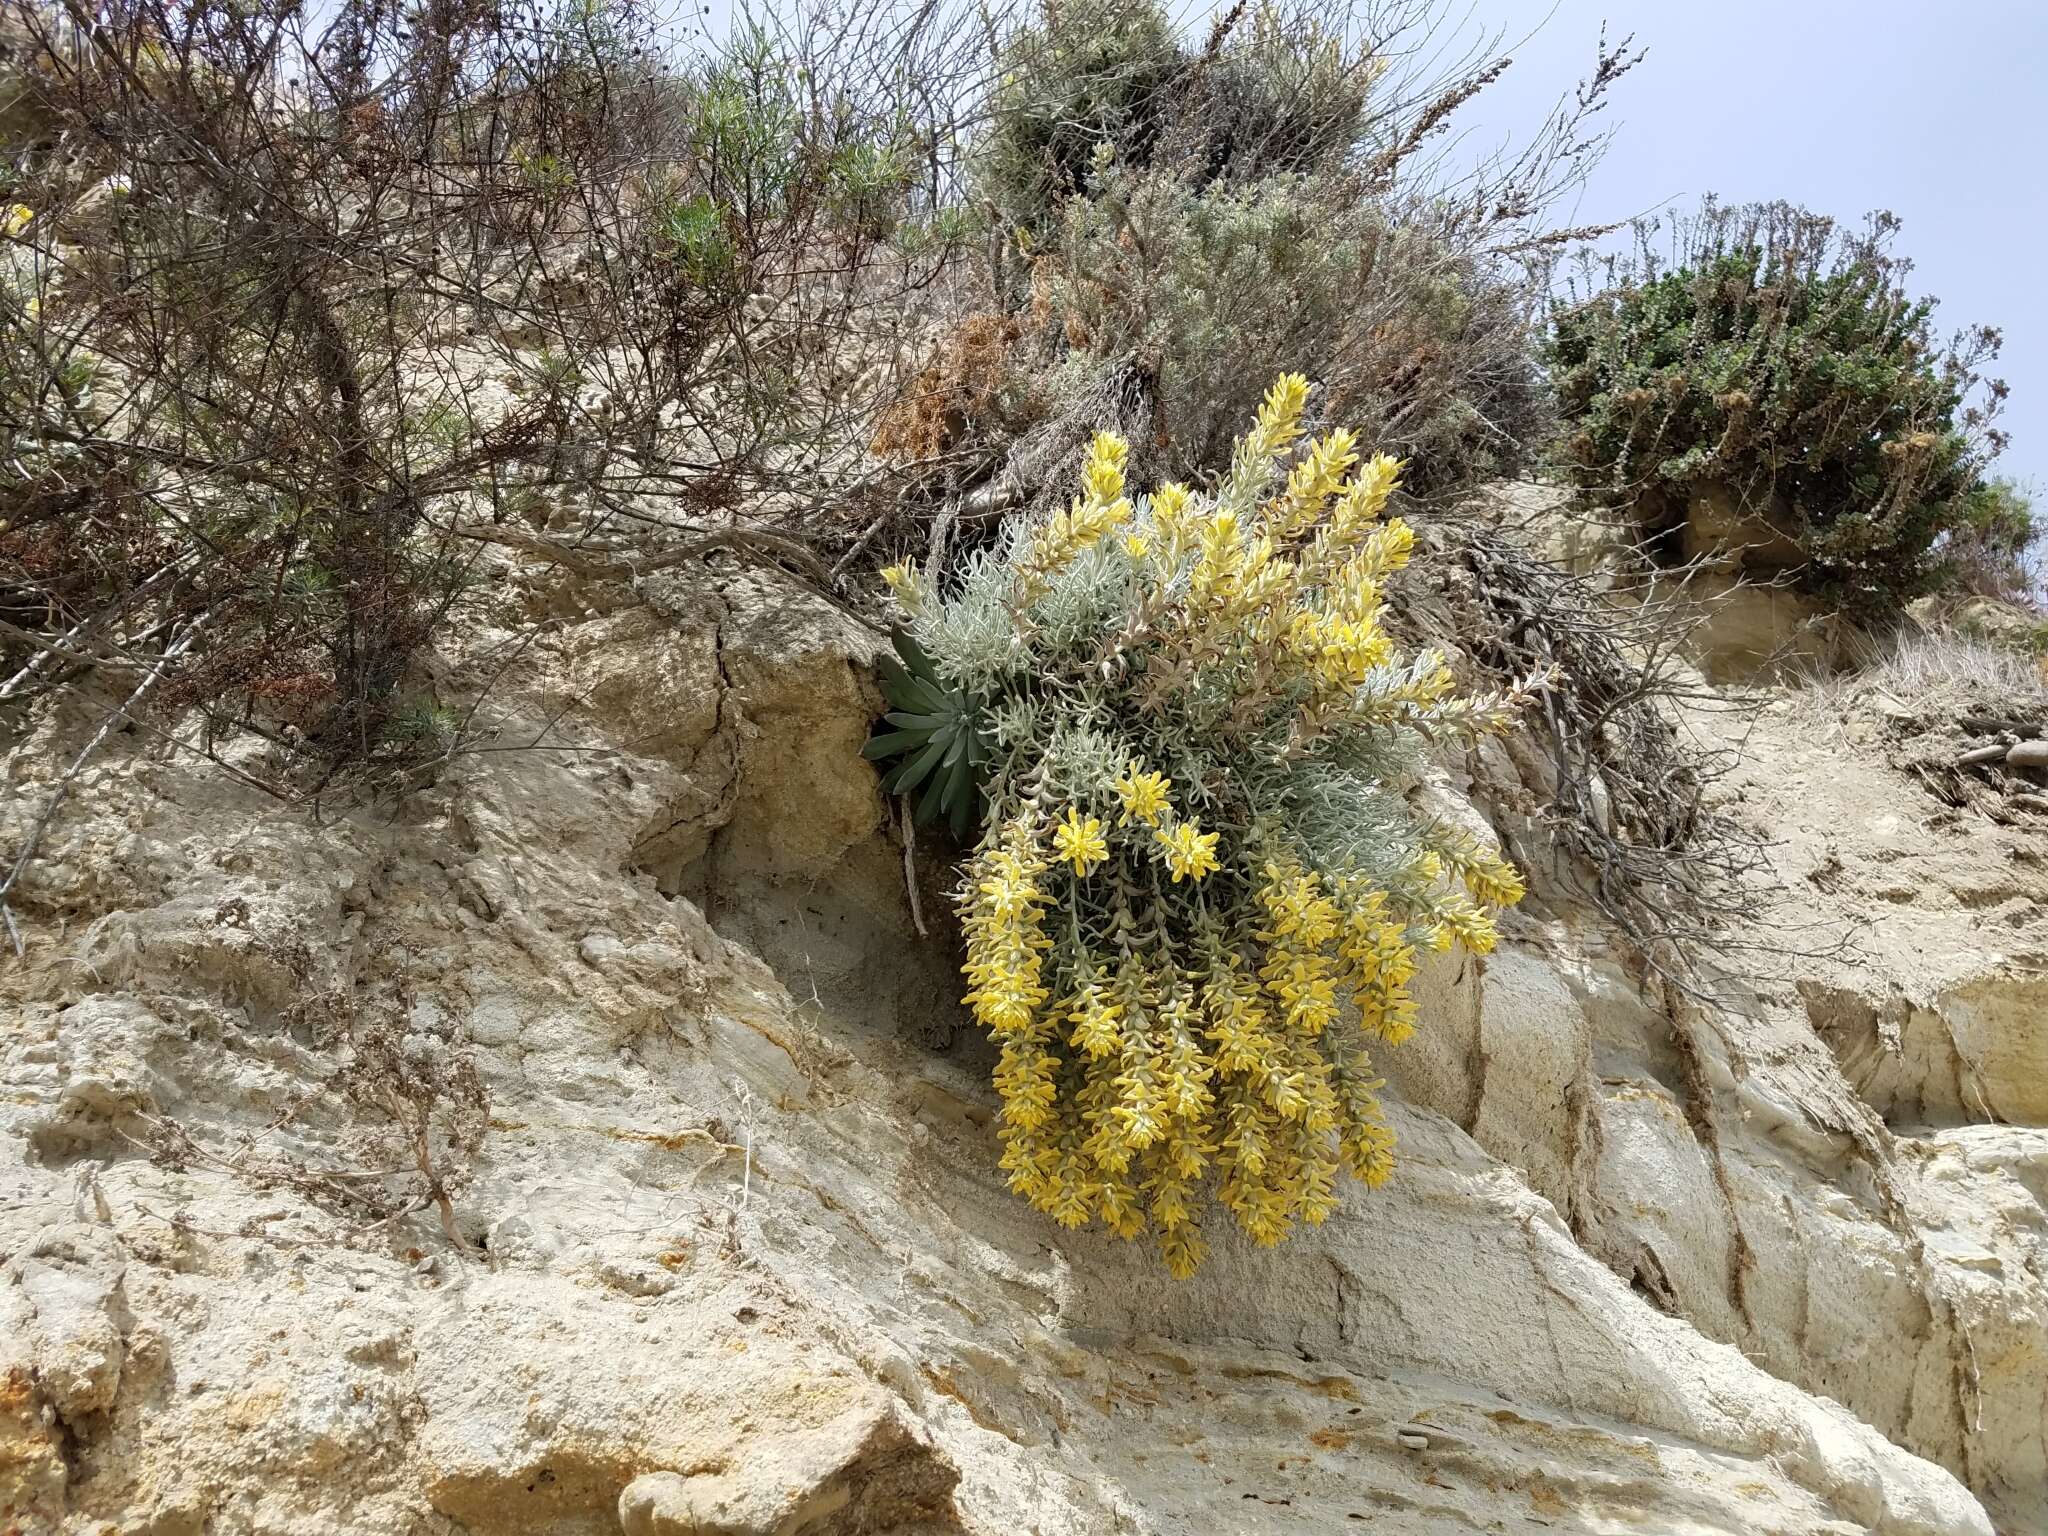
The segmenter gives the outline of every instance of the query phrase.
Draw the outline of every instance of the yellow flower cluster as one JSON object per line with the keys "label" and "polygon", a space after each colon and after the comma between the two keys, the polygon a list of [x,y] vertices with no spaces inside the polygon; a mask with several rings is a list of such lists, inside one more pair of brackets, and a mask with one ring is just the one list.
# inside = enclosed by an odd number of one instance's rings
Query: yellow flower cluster
{"label": "yellow flower cluster", "polygon": [[1519,903],[1526,891],[1520,875],[1499,853],[1468,832],[1438,824],[1435,828],[1435,851],[1459,876],[1474,899],[1485,906],[1503,907]]}
{"label": "yellow flower cluster", "polygon": [[[1175,885],[1185,878],[1197,883],[1220,867],[1216,852],[1220,834],[1203,831],[1197,818],[1176,818],[1171,805],[1171,781],[1160,773],[1144,771],[1136,761],[1112,784],[1123,809],[1115,824],[1119,830],[1135,825],[1152,830],[1149,844],[1141,838],[1126,842],[1126,861],[1141,865],[1149,862],[1163,865]],[[1109,833],[1101,819],[1070,804],[1053,827],[1054,859],[1070,865],[1076,878],[1086,877],[1110,856]]]}
{"label": "yellow flower cluster", "polygon": [[[1454,827],[1422,821],[1392,858],[1334,857],[1293,823],[1301,803],[1258,788],[1318,753],[1317,738],[1419,725],[1457,735],[1505,725],[1506,701],[1461,698],[1440,656],[1403,657],[1384,624],[1386,583],[1414,557],[1414,531],[1386,513],[1401,467],[1340,430],[1303,442],[1307,381],[1291,374],[1275,383],[1214,496],[1162,484],[1135,511],[1126,494],[1124,442],[1104,433],[1090,447],[1079,498],[1036,529],[1004,581],[1015,632],[1043,670],[1018,674],[1030,721],[1085,709],[1089,734],[1129,745],[1092,770],[1065,752],[1020,753],[989,791],[991,822],[961,887],[969,1005],[997,1042],[1003,1167],[1015,1192],[1067,1227],[1097,1220],[1127,1240],[1150,1231],[1175,1276],[1190,1274],[1207,1251],[1198,1216],[1207,1189],[1256,1243],[1272,1244],[1334,1212],[1339,1172],[1376,1186],[1394,1166],[1368,1043],[1398,1044],[1414,1032],[1418,950],[1494,945],[1493,912],[1521,898],[1522,880],[1492,847]],[[1092,655],[1039,655],[1032,609],[1082,556],[1099,548],[1089,581],[1122,570],[1129,592]]]}
{"label": "yellow flower cluster", "polygon": [[1109,532],[1132,519],[1132,504],[1123,495],[1128,446],[1123,437],[1104,431],[1093,438],[1082,470],[1083,494],[1065,511],[1056,514],[1035,531],[1028,554],[1017,571],[1012,602],[1013,611],[1022,612],[1049,590],[1051,578],[1084,553],[1096,547]]}
{"label": "yellow flower cluster", "polygon": [[[1153,1228],[1170,1272],[1190,1275],[1206,1253],[1197,1213],[1199,1187],[1213,1173],[1218,1199],[1256,1243],[1278,1244],[1301,1223],[1320,1224],[1334,1209],[1340,1168],[1369,1185],[1384,1181],[1391,1168],[1392,1138],[1380,1115],[1369,1058],[1356,1039],[1319,1041],[1337,1019],[1337,967],[1319,946],[1336,940],[1337,908],[1305,877],[1273,877],[1263,894],[1274,923],[1293,928],[1256,974],[1239,958],[1248,936],[1203,929],[1195,956],[1174,964],[1128,955],[1112,974],[1091,956],[1041,1018],[1059,1025],[1056,1041],[1041,1024],[1007,1035],[996,1079],[1005,1099],[1001,1136],[1012,1189],[1068,1227],[1097,1218],[1126,1240]],[[1045,1055],[1060,1042],[1073,1054],[1056,1074],[1062,1098],[1056,1112],[1047,1112]],[[993,961],[978,945],[969,964],[987,970]],[[971,908],[977,934],[990,929]]]}
{"label": "yellow flower cluster", "polygon": [[884,568],[880,574],[885,585],[907,613],[917,613],[924,605],[924,593],[917,568],[906,563],[899,563]]}
{"label": "yellow flower cluster", "polygon": [[1043,931],[1044,895],[1036,882],[1045,865],[1032,820],[1020,817],[1004,826],[994,844],[976,861],[962,919],[969,956],[963,969],[970,985],[964,1001],[1001,1046],[993,1080],[1003,1103],[1001,1136],[1006,1150],[1002,1166],[1012,1174],[1012,1185],[1023,1191],[1056,1171],[1017,1161],[1023,1141],[1053,1122],[1059,1060],[1048,1048],[1054,1034],[1042,1008],[1048,994],[1041,980],[1044,953],[1050,944]]}
{"label": "yellow flower cluster", "polygon": [[[1002,1047],[994,1078],[1002,1101],[1003,1166],[1015,1191],[1067,1226],[1098,1218],[1125,1239],[1153,1228],[1171,1273],[1189,1275],[1206,1252],[1196,1212],[1198,1188],[1213,1171],[1218,1198],[1256,1243],[1272,1244],[1332,1213],[1339,1168],[1371,1186],[1388,1177],[1393,1152],[1361,1034],[1395,1045],[1413,1032],[1415,950],[1387,892],[1360,881],[1331,883],[1282,849],[1267,856],[1253,883],[1254,925],[1234,931],[1206,918],[1196,924],[1190,954],[1151,951],[1127,939],[1141,924],[1129,889],[1152,849],[1163,857],[1173,884],[1218,872],[1217,834],[1174,816],[1169,779],[1132,761],[1112,786],[1123,811],[1114,828],[1071,804],[1051,826],[1052,857],[1085,881],[1118,855],[1123,868],[1103,893],[1112,921],[1062,959],[1060,982],[1047,987],[1044,873],[1049,866],[1033,815],[1015,817],[992,833],[972,863],[963,897],[970,1007]],[[1520,894],[1512,870],[1475,840],[1445,829],[1446,858],[1432,852],[1417,861],[1418,879],[1458,868],[1475,888]],[[1450,894],[1430,904],[1431,932],[1451,931],[1480,947],[1465,918],[1486,919],[1466,897]]]}
{"label": "yellow flower cluster", "polygon": [[1252,429],[1238,445],[1237,460],[1263,466],[1278,458],[1300,436],[1300,422],[1308,397],[1308,380],[1301,374],[1282,374],[1264,396]]}
{"label": "yellow flower cluster", "polygon": [[1114,780],[1112,786],[1121,801],[1122,810],[1119,825],[1129,825],[1133,820],[1155,827],[1169,808],[1170,782],[1160,773],[1144,771],[1140,763],[1133,761],[1128,767],[1124,776]]}
{"label": "yellow flower cluster", "polygon": [[1199,882],[1204,876],[1220,867],[1214,854],[1219,834],[1202,832],[1195,821],[1185,821],[1157,831],[1155,840],[1164,851],[1172,881],[1177,884],[1183,877]]}
{"label": "yellow flower cluster", "polygon": [[[1148,553],[1144,565],[1164,578],[1186,565],[1186,588],[1175,609],[1155,616],[1149,610],[1168,597],[1164,581],[1140,607],[1148,633],[1165,643],[1154,676],[1181,680],[1208,668],[1229,667],[1235,697],[1255,703],[1306,690],[1304,729],[1317,734],[1351,714],[1383,724],[1416,716],[1444,702],[1455,688],[1451,674],[1434,655],[1396,673],[1394,643],[1383,627],[1385,582],[1410,562],[1414,531],[1399,519],[1381,521],[1399,476],[1399,462],[1382,454],[1361,463],[1354,436],[1340,428],[1307,445],[1279,492],[1261,508],[1219,504],[1203,513],[1184,486],[1164,485],[1150,498],[1151,536],[1136,534]],[[1237,462],[1240,476],[1298,439],[1307,382],[1290,374],[1270,390],[1253,431],[1240,444]],[[1376,685],[1367,701],[1357,697],[1368,682]]]}
{"label": "yellow flower cluster", "polygon": [[1400,1044],[1413,1034],[1415,1008],[1406,986],[1416,967],[1415,947],[1408,941],[1406,925],[1390,915],[1385,891],[1354,886],[1336,940],[1337,952],[1345,967],[1348,989],[1359,1016],[1361,1030],[1389,1044]]}
{"label": "yellow flower cluster", "polygon": [[1058,857],[1071,864],[1076,876],[1084,876],[1107,857],[1108,848],[1099,819],[1091,816],[1083,818],[1075,808],[1068,807],[1064,821],[1055,831],[1055,850]]}
{"label": "yellow flower cluster", "polygon": [[1315,525],[1330,499],[1343,487],[1345,476],[1358,461],[1354,435],[1339,428],[1314,444],[1289,474],[1284,492],[1269,511],[1268,520],[1277,538],[1294,539]]}
{"label": "yellow flower cluster", "polygon": [[1149,499],[1148,509],[1155,536],[1144,539],[1145,547],[1142,558],[1149,563],[1168,570],[1177,568],[1185,556],[1193,532],[1190,516],[1193,494],[1189,487],[1177,482],[1167,482],[1156,488]]}

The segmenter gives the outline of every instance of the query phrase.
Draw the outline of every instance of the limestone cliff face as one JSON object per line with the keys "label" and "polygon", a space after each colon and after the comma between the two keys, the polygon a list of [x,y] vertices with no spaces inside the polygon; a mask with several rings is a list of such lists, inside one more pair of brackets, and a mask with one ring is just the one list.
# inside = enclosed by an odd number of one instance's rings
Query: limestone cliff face
{"label": "limestone cliff face", "polygon": [[[1779,872],[1811,925],[1860,928],[1856,955],[1731,969],[1712,1004],[1650,999],[1571,909],[1535,914],[1493,958],[1430,975],[1419,1038],[1388,1057],[1402,1168],[1385,1191],[1352,1190],[1328,1227],[1264,1252],[1222,1234],[1204,1271],[1176,1285],[1147,1250],[1055,1229],[1006,1193],[994,1166],[987,1053],[959,1019],[938,867],[920,871],[927,939],[914,932],[896,827],[856,752],[873,708],[865,633],[765,578],[707,570],[633,598],[503,574],[506,619],[546,610],[558,623],[491,695],[498,739],[398,803],[308,817],[139,732],[105,753],[51,832],[21,901],[29,955],[0,967],[0,1530],[78,1533],[1137,1533],[1534,1531],[2020,1533],[2048,1526],[2048,1007],[2042,847],[1985,821],[1937,821],[1917,786],[1783,713],[1748,739],[1742,811],[1777,833]],[[490,1096],[488,1127],[451,1210],[369,1219],[347,1178],[402,1188],[402,1145],[329,1086],[344,1059],[313,1000],[346,994],[404,1008],[406,1062],[472,1055]],[[5,751],[0,846],[10,843],[90,723],[77,705],[34,720]],[[494,669],[483,633],[438,681],[458,697]]]}

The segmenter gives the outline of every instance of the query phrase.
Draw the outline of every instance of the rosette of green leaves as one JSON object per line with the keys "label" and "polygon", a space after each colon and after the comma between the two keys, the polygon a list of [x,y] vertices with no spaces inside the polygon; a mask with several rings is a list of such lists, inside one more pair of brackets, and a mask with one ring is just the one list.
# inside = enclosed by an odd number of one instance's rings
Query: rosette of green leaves
{"label": "rosette of green leaves", "polygon": [[928,654],[909,633],[900,630],[891,635],[896,656],[881,656],[879,666],[884,694],[891,707],[883,719],[891,730],[878,730],[863,749],[869,760],[896,760],[883,781],[888,793],[916,796],[914,819],[920,826],[944,815],[957,839],[982,820],[981,778],[991,750],[980,724],[981,702],[975,695],[942,680]]}

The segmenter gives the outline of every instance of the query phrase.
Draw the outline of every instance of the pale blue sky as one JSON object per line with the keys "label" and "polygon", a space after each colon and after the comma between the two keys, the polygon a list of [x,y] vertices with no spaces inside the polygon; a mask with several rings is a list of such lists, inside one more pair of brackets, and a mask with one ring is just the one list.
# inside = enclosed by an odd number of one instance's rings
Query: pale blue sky
{"label": "pale blue sky", "polygon": [[1905,221],[1896,248],[1914,260],[1916,288],[1943,301],[1935,319],[1946,332],[1977,321],[2001,327],[2006,345],[1993,371],[2013,386],[2003,423],[2014,439],[1999,469],[2048,492],[2048,156],[2048,3],[2037,0],[1688,0],[1468,0],[1467,30],[1506,29],[1516,43],[1514,68],[1469,108],[1469,144],[1539,118],[1561,89],[1588,70],[1602,19],[1613,35],[1633,31],[1650,56],[1618,88],[1608,114],[1615,141],[1564,222],[1603,222],[1717,192],[1725,202],[1785,198],[1854,223],[1872,209],[1888,208]]}

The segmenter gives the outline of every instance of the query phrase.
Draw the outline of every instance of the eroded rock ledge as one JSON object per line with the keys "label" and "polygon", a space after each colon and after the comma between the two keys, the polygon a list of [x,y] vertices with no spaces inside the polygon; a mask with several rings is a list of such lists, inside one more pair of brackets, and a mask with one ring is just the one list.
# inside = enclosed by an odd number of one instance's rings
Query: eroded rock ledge
{"label": "eroded rock ledge", "polygon": [[[1813,899],[1876,917],[1864,963],[1784,983],[1734,975],[1711,1017],[1651,1005],[1573,914],[1526,928],[1489,963],[1433,975],[1420,1037],[1388,1060],[1404,1163],[1390,1189],[1350,1193],[1328,1228],[1266,1253],[1219,1234],[1209,1267],[1175,1285],[1146,1251],[1050,1228],[1000,1187],[980,1043],[959,1037],[944,942],[915,939],[888,817],[856,750],[872,710],[863,633],[764,579],[709,567],[642,604],[588,593],[497,698],[507,743],[530,740],[574,698],[545,748],[471,755],[407,804],[316,825],[136,740],[102,760],[20,895],[32,948],[0,984],[0,1510],[23,1531],[136,1532],[1221,1532],[1548,1530],[2019,1533],[2047,1521],[2048,1229],[2036,1003],[2042,876],[1982,826],[1909,837],[1910,785],[1812,760],[1795,727],[1762,731],[1751,810],[1783,831],[1786,879],[1829,857],[1853,876]],[[249,1169],[274,1155],[327,1166],[348,1152],[350,1128],[315,1096],[333,1060],[291,1007],[300,990],[344,974],[373,991],[406,977],[422,1029],[468,1040],[491,1094],[491,1130],[456,1211],[462,1254],[425,1211],[379,1230]],[[4,759],[9,829],[84,722],[46,717]],[[1916,904],[1859,894],[1886,860],[1913,862]]]}

